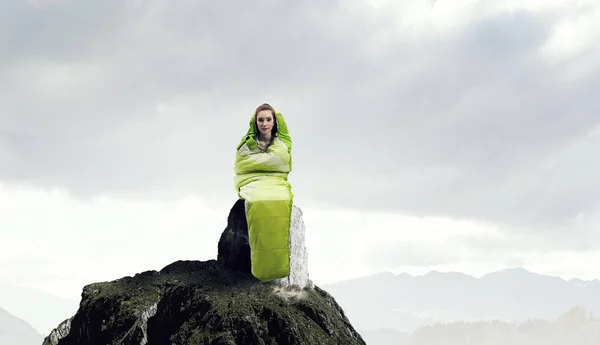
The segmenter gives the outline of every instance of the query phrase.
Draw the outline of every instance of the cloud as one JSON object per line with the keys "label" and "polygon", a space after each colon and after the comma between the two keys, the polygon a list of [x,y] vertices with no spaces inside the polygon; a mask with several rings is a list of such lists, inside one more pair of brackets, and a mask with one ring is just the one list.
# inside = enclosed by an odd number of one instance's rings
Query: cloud
{"label": "cloud", "polygon": [[[234,149],[254,107],[267,100],[285,113],[295,142],[295,168],[291,178],[299,202],[318,202],[348,208],[478,219],[529,231],[554,233],[597,212],[600,204],[599,165],[593,158],[600,151],[598,137],[586,134],[598,125],[597,76],[599,48],[590,44],[597,36],[596,24],[600,6],[590,1],[449,2],[445,1],[347,2],[342,6],[330,1],[296,4],[229,2],[107,1],[95,3],[64,1],[8,2],[0,29],[3,48],[0,88],[0,166],[0,180],[8,183],[65,188],[82,198],[100,195],[138,196],[193,193],[210,198],[219,195],[235,196],[231,180]],[[572,231],[587,236],[591,222]]]}
{"label": "cloud", "polygon": [[[41,189],[0,184],[0,229],[4,229],[0,243],[0,265],[3,269],[0,278],[24,286],[33,287],[77,301],[84,284],[115,279],[148,270],[157,270],[176,260],[206,260],[216,258],[218,239],[226,225],[227,215],[234,202],[229,198],[203,198],[191,194],[169,198],[136,199],[101,196],[82,200],[62,189]],[[404,272],[423,274],[433,269],[441,271],[451,270],[477,275],[508,267],[523,266],[537,272],[589,279],[599,276],[600,268],[584,264],[600,257],[595,240],[584,248],[575,236],[549,237],[544,240],[527,233],[516,235],[496,225],[474,221],[440,217],[415,217],[383,212],[356,211],[317,205],[303,206],[310,278],[319,285],[385,271]],[[600,217],[587,221],[599,224]]]}
{"label": "cloud", "polygon": [[84,284],[115,279],[148,270],[158,270],[176,260],[201,260],[216,259],[218,239],[227,225],[227,217],[230,205],[212,200],[210,204],[201,198],[191,195],[174,199],[155,200],[151,199],[133,201],[100,196],[83,202],[61,189],[42,190],[35,188],[14,187],[0,184],[0,227],[3,231],[0,243],[0,265],[3,269],[2,277],[16,284],[39,288],[75,300]]}
{"label": "cloud", "polygon": [[396,268],[403,266],[431,267],[436,265],[452,263],[460,261],[460,257],[455,253],[450,253],[446,250],[442,251],[432,251],[432,245],[418,245],[406,243],[384,244],[372,250],[372,255],[368,258],[372,264],[380,266]]}

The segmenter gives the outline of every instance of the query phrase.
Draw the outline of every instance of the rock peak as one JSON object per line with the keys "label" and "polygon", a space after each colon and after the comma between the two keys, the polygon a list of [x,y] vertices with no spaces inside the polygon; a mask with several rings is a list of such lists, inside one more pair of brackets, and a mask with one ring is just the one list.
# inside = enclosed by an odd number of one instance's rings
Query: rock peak
{"label": "rock peak", "polygon": [[[91,284],[84,287],[79,309],[74,316],[60,324],[44,341],[44,345],[149,345],[182,344],[192,345],[207,344],[214,345],[237,344],[349,344],[366,344],[350,323],[344,312],[332,296],[308,280],[305,262],[306,254],[302,243],[296,243],[296,266],[291,265],[292,273],[288,278],[263,284],[249,273],[247,234],[244,235],[244,206],[238,201],[233,207],[228,219],[228,225],[221,236],[217,260],[199,261],[176,261],[157,271],[149,271],[112,281]],[[295,229],[303,232],[301,213],[297,208]]]}

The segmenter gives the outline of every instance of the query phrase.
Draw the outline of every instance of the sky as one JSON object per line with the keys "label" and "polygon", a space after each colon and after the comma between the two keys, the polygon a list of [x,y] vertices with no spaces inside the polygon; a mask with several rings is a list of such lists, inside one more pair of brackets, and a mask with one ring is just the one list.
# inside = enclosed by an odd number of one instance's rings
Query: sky
{"label": "sky", "polygon": [[422,274],[431,270],[458,271],[474,275],[515,266],[567,278],[600,279],[600,231],[600,102],[597,97],[600,80],[600,5],[597,1],[491,0],[314,1],[310,2],[118,0],[95,1],[55,0],[7,1],[0,16],[0,278],[78,301],[82,285],[161,268],[176,260],[207,260],[217,257],[217,242],[237,197],[233,185],[234,148],[245,133],[252,111],[267,101],[285,116],[293,141],[294,169],[290,175],[296,203],[304,212],[311,279],[319,285],[385,271]]}

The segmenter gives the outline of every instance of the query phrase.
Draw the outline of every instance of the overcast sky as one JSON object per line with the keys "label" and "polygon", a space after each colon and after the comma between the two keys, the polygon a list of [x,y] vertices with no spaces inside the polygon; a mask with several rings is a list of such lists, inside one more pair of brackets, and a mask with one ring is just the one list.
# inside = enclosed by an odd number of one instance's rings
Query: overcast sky
{"label": "overcast sky", "polygon": [[78,300],[83,284],[160,268],[178,259],[216,259],[217,242],[236,197],[232,182],[235,147],[246,130],[251,111],[266,101],[285,115],[294,141],[294,170],[290,176],[297,203],[305,212],[311,277],[317,285],[381,271],[424,273],[431,269],[452,270],[478,275],[500,268],[522,266],[541,273],[590,279],[600,278],[600,226],[600,3],[594,0],[489,0],[315,1],[311,2],[116,0],[94,1],[58,0],[7,1],[0,15],[0,278]]}

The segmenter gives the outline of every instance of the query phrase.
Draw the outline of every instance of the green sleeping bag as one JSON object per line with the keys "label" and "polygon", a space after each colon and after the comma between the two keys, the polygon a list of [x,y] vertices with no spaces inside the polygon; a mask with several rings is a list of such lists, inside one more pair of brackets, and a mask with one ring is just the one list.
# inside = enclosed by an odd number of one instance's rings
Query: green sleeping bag
{"label": "green sleeping bag", "polygon": [[235,162],[235,187],[239,197],[245,201],[251,260],[251,272],[255,277],[264,282],[270,281],[288,276],[290,272],[290,225],[293,197],[290,184],[288,180],[288,175],[292,168],[291,148],[292,144],[286,122],[280,113],[276,113],[277,132],[270,146],[265,150],[260,148],[255,139],[254,114],[250,120],[250,128],[237,147],[237,152]]}

